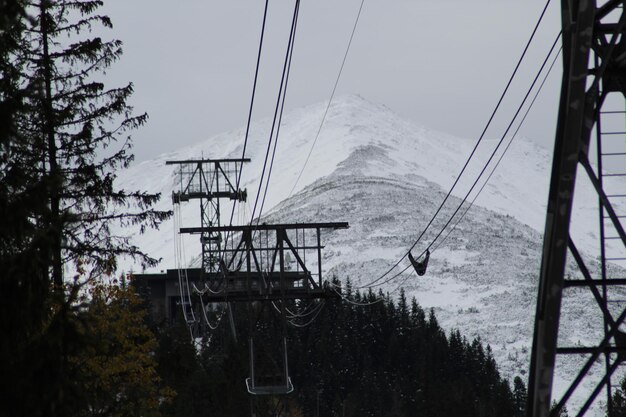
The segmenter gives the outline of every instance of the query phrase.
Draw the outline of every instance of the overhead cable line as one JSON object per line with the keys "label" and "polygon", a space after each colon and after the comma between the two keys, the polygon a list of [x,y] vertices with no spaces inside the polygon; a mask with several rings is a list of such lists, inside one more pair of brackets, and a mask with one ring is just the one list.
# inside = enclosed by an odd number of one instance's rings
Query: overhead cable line
{"label": "overhead cable line", "polygon": [[[254,218],[267,166],[269,151],[271,147],[274,130],[276,125],[277,113],[282,96],[281,117],[282,120],[282,106],[284,106],[284,98],[286,91],[286,85],[291,64],[291,58],[297,22],[300,0],[296,0],[291,26],[286,55],[281,80],[273,122],[268,142],[268,146],[264,161],[261,177],[250,221],[251,224]],[[244,158],[248,139],[254,100],[258,76],[259,64],[261,55],[263,36],[265,28],[268,0],[266,0],[261,36],[253,89],[253,93],[251,101],[242,154],[242,159]],[[240,182],[243,169],[243,164],[239,171],[236,184],[236,189],[239,189]],[[237,202],[235,202],[232,207],[229,225],[232,226],[235,209]],[[273,164],[274,154],[273,154],[265,190],[266,194]],[[231,235],[229,231],[225,240],[225,245],[227,245]],[[276,141],[278,138],[278,132],[277,130]],[[263,202],[266,200],[264,195]]]}
{"label": "overhead cable line", "polygon": [[319,126],[312,144],[310,148],[304,163],[298,175],[296,180],[289,193],[288,198],[292,195],[307,165],[313,150],[319,137],[327,115],[328,113],[337,88],[341,76],[345,65],[346,61],[354,36],[361,14],[365,0],[361,0],[361,2],[345,52],[343,58],[340,68],[338,73],[329,99]]}
{"label": "overhead cable line", "polygon": [[195,314],[194,314],[192,306],[191,290],[189,284],[187,270],[182,268],[181,265],[186,262],[187,257],[186,256],[184,240],[177,231],[182,223],[182,219],[180,207],[174,206],[173,222],[174,230],[175,254],[174,254],[179,284],[179,293],[181,301],[183,304],[183,313],[185,321],[189,325],[196,322]]}
{"label": "overhead cable line", "polygon": [[518,61],[506,85],[481,134],[462,168],[445,197],[429,221],[416,240],[397,262],[379,277],[367,284],[356,288],[358,289],[368,287],[382,280],[394,270],[408,255],[415,247],[423,237],[438,215],[451,195],[474,155],[478,147],[482,141],[513,81],[521,65],[541,23],[551,0],[547,1]]}
{"label": "overhead cable line", "polygon": [[[265,4],[260,38],[258,51],[252,92],[249,109],[243,146],[241,159],[245,158],[251,123],[257,84],[264,38],[269,0],[266,0]],[[243,168],[243,164],[237,176],[236,186],[235,189],[239,189]],[[233,215],[231,213],[231,225]],[[234,206],[233,211],[234,213]]]}
{"label": "overhead cable line", "polygon": [[[304,312],[300,313],[295,313],[285,306],[287,305],[281,305],[282,308],[284,306],[286,314],[288,315],[284,316],[288,319],[305,318],[314,314],[318,311],[321,305],[325,303],[324,299],[321,303],[317,303],[313,302],[308,306],[306,307],[306,311],[313,304],[315,304],[311,310],[305,313]],[[281,308],[276,305],[276,302],[272,301],[271,303],[274,309],[278,314],[282,314]]]}
{"label": "overhead cable line", "polygon": [[[467,213],[474,203],[475,201],[487,184],[508,150],[512,142],[519,132],[535,102],[542,90],[544,85],[554,66],[560,54],[561,49],[559,49],[552,62],[537,91],[512,137],[511,138],[500,157],[481,188],[464,211],[457,221],[446,235],[431,252],[432,253],[436,251],[450,235]],[[412,276],[409,273],[396,287],[396,288],[389,293],[394,293],[404,286],[405,282]],[[408,265],[398,273],[391,278],[388,282],[394,279],[403,273],[413,265]]]}
{"label": "overhead cable line", "polygon": [[226,307],[223,308],[220,314],[217,318],[215,324],[211,324],[206,311],[206,307],[202,298],[202,296],[200,296],[201,308],[202,308],[203,316],[208,327],[212,330],[216,330],[221,322],[222,317],[223,317],[226,310]]}
{"label": "overhead cable line", "polygon": [[[250,223],[257,217],[257,224],[259,223],[268,188],[276,150],[282,118],[288,83],[297,26],[299,8],[300,0],[296,0],[292,21],[291,28],[281,79],[280,85],[267,147],[259,185],[252,212]],[[256,216],[257,205],[260,197],[270,152],[273,140],[274,145],[267,177],[265,184],[265,188],[258,216]],[[276,128],[276,134],[274,139],[274,131]]]}
{"label": "overhead cable line", "polygon": [[[418,258],[425,254],[431,247],[434,243],[443,233],[459,211],[469,196],[488,167],[515,121],[539,78],[561,36],[561,33],[559,33],[552,45],[548,53],[522,101],[518,107],[512,119],[497,145],[477,177],[476,178],[471,187],[455,210],[441,229],[425,250],[416,258]],[[408,265],[399,272],[379,283],[380,278],[374,282],[358,288],[381,286],[395,279],[407,270],[412,265]]]}
{"label": "overhead cable line", "polygon": [[[308,305],[307,305],[303,311],[294,313],[289,308],[285,307],[286,312],[290,315],[287,317],[291,319],[298,318],[304,318],[314,314],[318,304],[320,303],[315,303],[315,301],[313,301]],[[315,304],[311,310],[308,309],[314,304]]]}
{"label": "overhead cable line", "polygon": [[[470,203],[443,239],[438,242],[436,246],[431,252],[432,253],[436,251],[445,241],[456,228],[465,216],[485,187],[498,167],[513,141],[517,136],[520,129],[524,123],[528,115],[540,93],[557,60],[560,55],[562,49],[559,49],[545,75],[534,97],[519,124],[504,150],[485,181]],[[431,245],[434,244],[434,240]]]}
{"label": "overhead cable line", "polygon": [[426,250],[423,251],[420,257],[428,250],[441,235],[454,218],[478,183],[496,154],[521,111],[532,91],[549,59],[561,36],[560,32],[556,38],[551,47],[539,70],[524,97],[524,98],[518,107],[512,119],[499,141],[494,150],[476,178],[469,190],[443,227],[431,242]]}
{"label": "overhead cable line", "polygon": [[[285,310],[288,315],[287,318],[291,319],[294,318],[303,318],[309,316],[314,313],[315,309],[319,303],[313,300],[300,312],[292,312],[289,308],[285,306]],[[276,304],[276,302],[272,301],[272,304],[275,310],[280,313],[280,309]],[[310,311],[311,305],[313,307]]]}
{"label": "overhead cable line", "polygon": [[354,301],[340,293],[337,289],[338,286],[334,285],[331,284],[331,287],[334,292],[341,297],[342,300],[356,306],[370,306],[378,303],[383,301],[383,298],[378,298],[374,301],[368,302],[362,302]]}
{"label": "overhead cable line", "polygon": [[[258,50],[251,98],[247,120],[243,146],[241,160],[245,159],[252,117],[253,110],[258,78],[263,46],[264,37],[266,25],[269,0],[266,0],[265,3],[261,30]],[[239,190],[240,183],[243,169],[243,164],[242,162],[236,181],[235,190]],[[233,204],[229,221],[229,227],[232,226],[234,217],[235,209],[237,204],[236,200]],[[231,234],[230,232],[226,234],[225,245],[226,247]]]}
{"label": "overhead cable line", "polygon": [[[236,180],[235,190],[239,190],[243,169],[243,160],[245,159],[251,124],[258,79],[265,32],[267,19],[269,0],[266,0],[265,2],[260,36],[254,75],[253,84],[247,120],[241,159],[242,161]],[[237,201],[234,201],[232,207],[229,220],[229,227],[232,226],[237,205]],[[226,233],[224,248],[228,246],[229,239],[231,238],[231,233],[230,231]],[[223,292],[223,289],[216,292],[205,286],[206,289],[213,293],[218,293]],[[222,252],[220,259],[221,264],[224,260],[225,252]],[[225,271],[222,271],[223,279],[226,280]],[[214,327],[206,320],[210,328]],[[232,323],[232,315],[231,317],[231,325]],[[202,297],[202,292],[199,297]]]}
{"label": "overhead cable line", "polygon": [[314,311],[315,312],[313,317],[307,322],[303,324],[296,323],[293,319],[289,320],[288,323],[294,327],[301,328],[307,327],[315,321],[321,312],[326,302],[322,302],[317,305]]}

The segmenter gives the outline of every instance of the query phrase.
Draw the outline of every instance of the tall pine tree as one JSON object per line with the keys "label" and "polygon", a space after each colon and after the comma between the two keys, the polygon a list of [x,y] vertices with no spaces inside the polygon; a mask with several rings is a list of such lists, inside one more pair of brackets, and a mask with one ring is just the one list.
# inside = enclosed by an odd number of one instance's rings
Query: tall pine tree
{"label": "tall pine tree", "polygon": [[151,207],[160,197],[156,194],[116,189],[114,182],[117,170],[128,166],[132,160],[130,132],[147,122],[147,114],[135,115],[127,102],[133,91],[132,83],[118,88],[108,88],[96,78],[120,58],[123,44],[118,40],[106,40],[90,35],[95,26],[112,27],[110,18],[97,13],[103,1],[94,0],[76,1],[37,0],[30,7],[31,19],[26,20],[28,28],[22,40],[20,53],[23,69],[22,76],[32,92],[27,98],[19,127],[29,139],[32,149],[33,165],[38,167],[45,184],[48,210],[41,223],[48,232],[48,258],[53,282],[58,289],[64,284],[64,268],[81,268],[94,276],[115,271],[119,254],[137,258],[146,265],[153,265],[157,262],[131,243],[127,237],[113,233],[112,227],[115,223],[122,226],[139,225],[141,232],[147,226],[156,226],[170,214],[155,210]]}
{"label": "tall pine tree", "polygon": [[2,333],[0,340],[0,393],[0,415],[39,415],[31,409],[41,399],[31,394],[30,383],[38,377],[32,353],[42,346],[42,331],[49,312],[48,296],[49,292],[48,263],[44,254],[47,244],[46,231],[41,224],[41,219],[48,210],[45,186],[33,158],[29,138],[19,128],[20,115],[24,108],[24,100],[29,92],[22,80],[23,63],[19,53],[27,19],[25,2],[18,0],[0,0],[0,293],[4,294],[0,310],[0,326]]}

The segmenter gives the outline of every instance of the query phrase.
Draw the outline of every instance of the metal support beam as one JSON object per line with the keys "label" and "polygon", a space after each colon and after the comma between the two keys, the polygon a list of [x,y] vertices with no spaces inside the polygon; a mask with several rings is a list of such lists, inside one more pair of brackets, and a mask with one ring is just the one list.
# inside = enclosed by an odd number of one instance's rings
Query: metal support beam
{"label": "metal support beam", "polygon": [[[281,230],[312,229],[331,229],[335,230],[340,229],[345,229],[349,228],[349,224],[346,222],[329,222],[325,223],[299,223],[277,224],[242,225],[212,227],[212,230],[218,232],[233,232],[256,231]],[[180,229],[180,233],[195,234],[202,233],[205,229],[201,227],[188,227]]]}
{"label": "metal support beam", "polygon": [[[594,361],[604,354],[606,363],[604,379],[587,398],[578,415],[587,411],[603,387],[608,387],[607,394],[610,400],[610,378],[616,366],[610,355],[623,350],[623,346],[615,347],[610,345],[610,339],[618,335],[626,310],[616,320],[612,317],[607,306],[607,286],[625,285],[626,279],[607,279],[604,273],[600,279],[593,279],[571,239],[569,231],[578,165],[582,165],[598,194],[601,210],[599,217],[601,222],[605,220],[604,209],[615,226],[619,240],[626,242],[619,215],[613,210],[610,200],[602,188],[602,172],[596,175],[587,159],[592,131],[601,114],[600,110],[609,92],[616,91],[626,94],[626,69],[621,57],[626,46],[623,35],[626,23],[623,1],[609,0],[598,6],[596,0],[561,0],[563,44],[563,76],[546,219],[529,378],[527,410],[529,417],[557,416],[560,411],[587,374]],[[587,287],[597,302],[604,323],[602,340],[594,347],[557,347],[563,290],[570,287]],[[557,354],[587,353],[592,355],[551,412],[553,379]],[[568,248],[585,279],[581,280],[564,279]],[[602,267],[610,259],[601,256]],[[602,233],[602,246],[606,239]]]}
{"label": "metal support beam", "polygon": [[542,258],[529,379],[529,415],[535,417],[549,417],[563,284],[570,221],[582,129],[588,61],[592,38],[592,34],[588,29],[593,26],[594,10],[590,1],[581,1],[576,8],[570,9],[570,1],[562,0],[563,43],[563,59],[564,75],[555,144]]}

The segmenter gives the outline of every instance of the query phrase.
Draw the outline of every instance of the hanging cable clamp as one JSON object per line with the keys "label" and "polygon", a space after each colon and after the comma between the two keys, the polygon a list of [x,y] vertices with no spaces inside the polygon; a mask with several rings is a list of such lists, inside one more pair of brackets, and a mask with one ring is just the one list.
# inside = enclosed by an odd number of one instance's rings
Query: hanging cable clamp
{"label": "hanging cable clamp", "polygon": [[238,190],[237,192],[231,193],[230,198],[232,200],[236,200],[240,202],[246,202],[247,198],[247,189],[243,189],[245,190]]}
{"label": "hanging cable clamp", "polygon": [[418,276],[422,276],[425,275],[430,255],[430,252],[427,248],[423,261],[419,261],[415,260],[415,259],[409,251],[408,255],[409,259],[416,272]]}

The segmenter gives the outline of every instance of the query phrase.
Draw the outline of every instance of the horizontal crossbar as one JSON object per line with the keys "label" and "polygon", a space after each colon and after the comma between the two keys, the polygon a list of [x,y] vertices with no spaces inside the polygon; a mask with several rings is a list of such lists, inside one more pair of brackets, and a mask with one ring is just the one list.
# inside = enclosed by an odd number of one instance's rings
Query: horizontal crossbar
{"label": "horizontal crossbar", "polygon": [[213,163],[221,163],[244,162],[249,162],[252,160],[248,158],[238,158],[234,159],[202,159],[180,160],[174,160],[166,161],[166,165],[173,165],[190,164]]}
{"label": "horizontal crossbar", "polygon": [[280,230],[309,229],[345,229],[349,228],[349,224],[346,222],[331,222],[329,223],[301,223],[279,224],[240,225],[225,226],[213,227],[209,228],[203,227],[196,227],[180,228],[180,233],[194,234],[212,232],[232,232],[255,231]]}
{"label": "horizontal crossbar", "polygon": [[557,354],[591,354],[596,352],[599,350],[604,353],[615,353],[626,352],[626,347],[608,346],[604,348],[598,347],[565,347],[557,348]]}
{"label": "horizontal crossbar", "polygon": [[294,300],[340,298],[339,294],[329,289],[318,289],[290,288],[283,294],[278,290],[271,293],[261,293],[253,291],[249,292],[244,289],[229,290],[221,291],[217,294],[208,292],[202,295],[203,301],[207,303],[224,302],[239,302],[262,301]]}
{"label": "horizontal crossbar", "polygon": [[573,280],[564,280],[563,283],[564,288],[577,287],[603,286],[613,286],[626,285],[626,279],[618,279],[596,280]]}
{"label": "horizontal crossbar", "polygon": [[[323,245],[318,246],[316,245],[311,245],[309,246],[294,246],[293,250],[312,250],[323,249],[326,247]],[[254,249],[255,252],[273,252],[277,250],[276,246],[267,247],[263,247],[255,246]],[[212,252],[220,253],[222,252],[227,253],[231,253],[244,252],[245,250],[233,248],[229,248],[225,249],[216,249]],[[255,243],[259,241],[257,240]]]}

